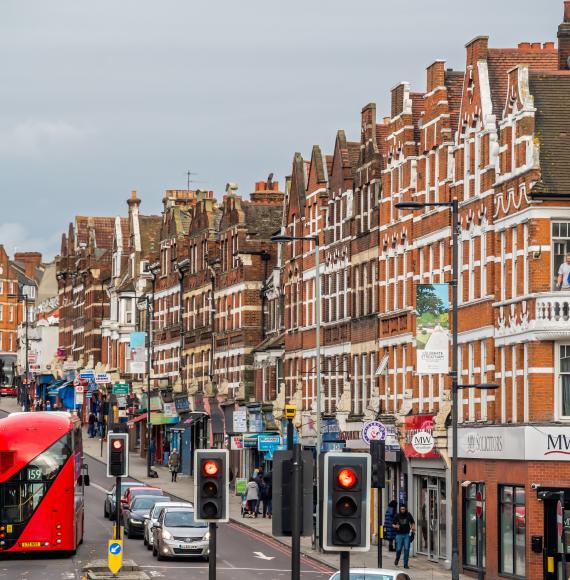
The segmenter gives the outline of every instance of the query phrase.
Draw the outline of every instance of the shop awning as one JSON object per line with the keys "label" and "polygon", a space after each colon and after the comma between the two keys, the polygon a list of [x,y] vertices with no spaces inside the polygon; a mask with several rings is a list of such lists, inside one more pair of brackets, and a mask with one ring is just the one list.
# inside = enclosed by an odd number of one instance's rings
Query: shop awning
{"label": "shop awning", "polygon": [[143,420],[145,420],[147,419],[147,415],[146,414],[142,414],[140,415],[132,418],[128,420],[128,424],[133,424]]}
{"label": "shop awning", "polygon": [[179,422],[179,416],[174,417],[165,415],[163,412],[151,412],[151,425],[160,425],[175,424]]}
{"label": "shop awning", "polygon": [[191,424],[196,423],[203,419],[208,418],[208,415],[204,412],[191,412],[190,414],[189,412],[189,417],[182,422],[185,424]]}

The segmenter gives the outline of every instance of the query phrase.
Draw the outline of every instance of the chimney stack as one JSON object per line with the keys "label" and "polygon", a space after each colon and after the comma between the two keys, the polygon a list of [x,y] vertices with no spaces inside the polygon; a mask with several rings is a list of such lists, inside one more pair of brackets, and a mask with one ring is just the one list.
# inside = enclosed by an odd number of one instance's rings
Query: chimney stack
{"label": "chimney stack", "polygon": [[38,252],[17,252],[14,256],[14,261],[22,263],[24,267],[26,275],[30,278],[34,278],[35,269],[41,265],[42,254]]}
{"label": "chimney stack", "polygon": [[558,37],[559,66],[560,70],[570,70],[570,61],[569,63],[570,55],[570,0],[564,0],[564,17],[563,22],[559,25],[557,37]]}

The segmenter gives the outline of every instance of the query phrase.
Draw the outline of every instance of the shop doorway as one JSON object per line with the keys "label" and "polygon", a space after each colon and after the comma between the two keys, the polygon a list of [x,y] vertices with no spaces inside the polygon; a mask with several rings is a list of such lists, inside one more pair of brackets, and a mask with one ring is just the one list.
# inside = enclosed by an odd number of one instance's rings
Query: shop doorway
{"label": "shop doorway", "polygon": [[418,553],[427,555],[430,560],[435,561],[446,558],[447,547],[446,542],[446,483],[444,478],[420,475],[416,477],[417,487],[417,503]]}

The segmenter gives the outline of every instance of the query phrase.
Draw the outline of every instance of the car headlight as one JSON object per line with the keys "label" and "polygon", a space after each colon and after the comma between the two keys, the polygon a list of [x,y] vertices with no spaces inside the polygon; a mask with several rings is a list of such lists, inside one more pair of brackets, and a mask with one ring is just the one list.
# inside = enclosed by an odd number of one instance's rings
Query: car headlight
{"label": "car headlight", "polygon": [[142,524],[143,522],[142,520],[136,519],[130,519],[130,522],[133,524]]}
{"label": "car headlight", "polygon": [[168,530],[163,529],[162,534],[162,538],[165,540],[171,540],[173,536],[172,535]]}
{"label": "car headlight", "polygon": [[210,539],[210,532],[208,532],[210,531],[206,532],[202,539],[202,540],[206,541]]}

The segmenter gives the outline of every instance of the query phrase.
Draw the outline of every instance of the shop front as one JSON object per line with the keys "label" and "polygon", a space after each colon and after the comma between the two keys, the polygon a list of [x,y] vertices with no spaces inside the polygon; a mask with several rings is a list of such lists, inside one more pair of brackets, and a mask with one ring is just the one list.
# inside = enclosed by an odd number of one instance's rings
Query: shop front
{"label": "shop front", "polygon": [[534,579],[559,580],[563,578],[563,550],[562,531],[565,537],[567,557],[570,561],[570,465],[568,428],[561,426],[490,426],[460,428],[458,440],[461,508],[460,512],[461,554],[464,573],[474,576],[483,572],[487,580],[492,580],[505,577]]}
{"label": "shop front", "polygon": [[435,562],[450,561],[450,527],[451,509],[448,480],[448,471],[433,437],[433,415],[415,415],[405,417],[402,429],[403,449],[402,470],[400,476],[399,503],[406,503],[416,520],[417,530],[415,546],[416,553],[422,555]]}

